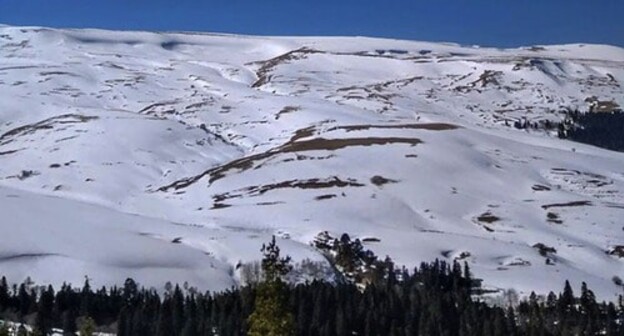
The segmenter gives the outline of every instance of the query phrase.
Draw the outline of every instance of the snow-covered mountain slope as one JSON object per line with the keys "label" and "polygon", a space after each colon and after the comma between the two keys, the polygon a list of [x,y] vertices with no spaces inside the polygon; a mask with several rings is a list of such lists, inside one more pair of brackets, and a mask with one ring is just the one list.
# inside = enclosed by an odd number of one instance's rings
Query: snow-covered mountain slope
{"label": "snow-covered mountain slope", "polygon": [[0,272],[16,282],[30,276],[39,283],[82,282],[86,274],[96,284],[120,283],[129,275],[145,285],[160,288],[168,280],[211,290],[237,285],[236,264],[259,258],[259,248],[273,233],[283,237],[279,245],[296,259],[325,260],[309,244],[320,231],[369,239],[366,247],[409,267],[437,258],[465,260],[490,288],[515,288],[521,292],[559,290],[567,278],[576,286],[585,280],[600,298],[611,299],[624,290],[613,283],[613,276],[624,277],[624,259],[607,253],[624,243],[624,154],[562,140],[547,132],[518,130],[508,126],[519,119],[560,121],[562,108],[586,110],[590,102],[599,101],[611,106],[624,106],[624,49],[597,45],[571,45],[502,49],[365,38],[289,38],[177,33],[120,32],[0,27],[0,254]]}

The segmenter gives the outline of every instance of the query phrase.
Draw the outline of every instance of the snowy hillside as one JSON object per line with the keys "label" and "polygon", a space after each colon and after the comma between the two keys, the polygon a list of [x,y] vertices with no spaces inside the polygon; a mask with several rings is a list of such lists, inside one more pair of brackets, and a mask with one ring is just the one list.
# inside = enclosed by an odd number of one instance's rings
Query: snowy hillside
{"label": "snowy hillside", "polygon": [[183,33],[113,32],[95,30],[61,30],[2,26],[0,36],[0,272],[16,283],[29,276],[40,284],[67,281],[80,285],[87,274],[95,285],[119,283],[131,276],[144,285],[162,288],[167,280],[213,290],[238,284],[237,264],[259,258],[259,247],[274,234],[284,238],[278,244],[296,259],[325,260],[309,244],[320,231],[368,239],[367,247],[408,267],[438,258],[465,260],[489,288],[544,292],[561,289],[566,278],[576,286],[585,280],[600,298],[611,299],[624,291],[612,282],[614,276],[624,277],[624,259],[608,253],[624,245],[624,154],[559,139],[543,130],[517,130],[509,126],[520,119],[560,121],[563,109],[588,109],[590,103],[624,107],[624,48],[595,45],[570,45],[501,49],[366,38],[318,38],[258,37]]}

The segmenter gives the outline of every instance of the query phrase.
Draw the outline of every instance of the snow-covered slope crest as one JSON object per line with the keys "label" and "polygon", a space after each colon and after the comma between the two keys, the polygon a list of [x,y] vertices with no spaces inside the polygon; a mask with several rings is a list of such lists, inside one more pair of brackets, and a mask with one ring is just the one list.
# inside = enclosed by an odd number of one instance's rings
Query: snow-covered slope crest
{"label": "snow-covered slope crest", "polygon": [[437,258],[469,262],[473,272],[492,288],[514,288],[522,292],[559,290],[566,278],[576,285],[585,280],[600,298],[611,299],[624,290],[613,283],[613,276],[624,277],[624,260],[616,255],[624,246],[622,214],[624,207],[624,154],[561,140],[543,131],[520,131],[508,126],[521,119],[537,122],[561,120],[561,109],[584,109],[597,101],[614,108],[624,105],[624,49],[597,45],[538,46],[514,49],[477,48],[446,44],[349,37],[322,38],[261,37],[188,33],[120,32],[11,27],[0,27],[0,210],[1,214],[0,272],[16,282],[28,276],[40,283],[81,282],[86,275],[96,284],[120,283],[129,276],[148,286],[161,288],[167,280],[213,290],[238,284],[237,264],[258,258],[260,245],[276,233],[285,251],[298,259],[325,260],[309,244],[320,231],[359,237],[380,256],[388,255],[407,267]]}

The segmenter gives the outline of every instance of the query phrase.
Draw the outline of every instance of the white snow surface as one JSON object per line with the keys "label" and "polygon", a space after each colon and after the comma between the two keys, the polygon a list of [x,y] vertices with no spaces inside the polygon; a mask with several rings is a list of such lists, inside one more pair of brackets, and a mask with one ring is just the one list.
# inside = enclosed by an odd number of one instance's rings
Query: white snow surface
{"label": "white snow surface", "polygon": [[[200,289],[219,290],[240,284],[236,264],[260,259],[260,246],[276,233],[283,251],[296,259],[326,260],[309,245],[315,235],[326,230],[337,236],[345,232],[356,238],[378,238],[366,246],[381,256],[390,255],[398,265],[411,267],[436,259],[465,261],[488,288],[544,293],[561,290],[567,278],[577,288],[585,280],[599,298],[611,300],[624,291],[612,282],[613,276],[624,277],[624,260],[606,252],[624,242],[624,154],[563,140],[548,132],[518,130],[507,125],[519,119],[560,121],[565,108],[588,110],[588,97],[624,106],[624,48],[599,45],[563,45],[500,49],[358,37],[263,37],[191,33],[122,32],[1,26],[0,37],[0,273],[17,283],[29,276],[39,284],[81,283],[87,275],[94,285],[120,284],[130,276],[142,285],[162,289],[166,281],[187,283]],[[555,248],[549,266],[533,245],[539,243]],[[476,219],[486,212],[499,220],[489,223]],[[547,221],[549,211],[562,221],[558,224]]]}

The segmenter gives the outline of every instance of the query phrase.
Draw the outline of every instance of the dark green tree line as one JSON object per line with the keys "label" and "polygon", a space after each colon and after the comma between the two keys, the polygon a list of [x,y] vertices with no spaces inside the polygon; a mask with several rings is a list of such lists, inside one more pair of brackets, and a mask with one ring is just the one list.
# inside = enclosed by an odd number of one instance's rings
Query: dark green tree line
{"label": "dark green tree line", "polygon": [[594,293],[584,283],[577,297],[568,282],[560,294],[550,293],[544,300],[533,295],[512,308],[490,306],[478,299],[478,282],[471,276],[468,266],[436,260],[430,263],[423,263],[413,270],[395,268],[391,261],[375,264],[385,268],[367,287],[348,282],[332,284],[321,281],[289,286],[280,279],[289,271],[290,258],[281,256],[276,243],[274,239],[263,250],[264,281],[259,284],[216,293],[199,293],[174,286],[164,294],[141,287],[129,278],[122,288],[102,288],[94,291],[86,280],[81,290],[65,285],[56,291],[51,286],[36,290],[27,285],[9,286],[4,278],[0,281],[0,318],[31,324],[39,335],[47,335],[52,328],[64,328],[67,336],[79,329],[86,335],[97,328],[115,328],[119,336],[140,335],[305,335],[392,335],[456,335],[460,336],[485,335],[624,335],[624,302],[597,302]]}

